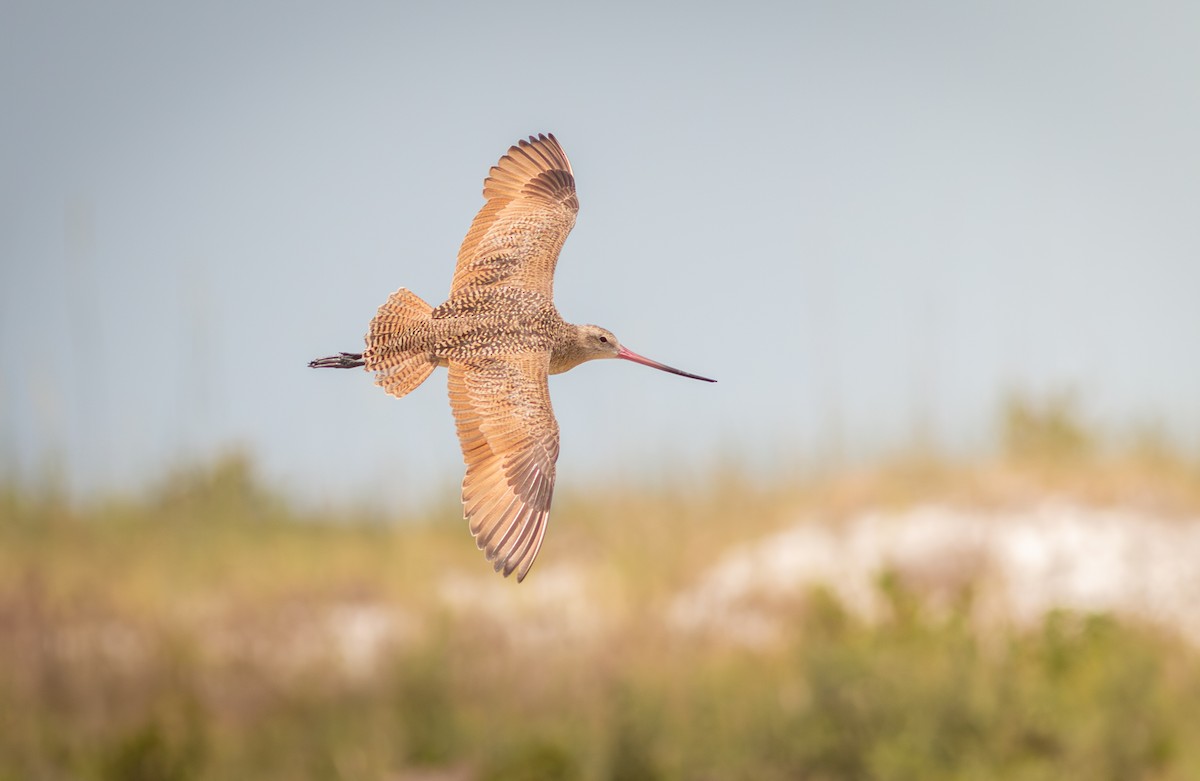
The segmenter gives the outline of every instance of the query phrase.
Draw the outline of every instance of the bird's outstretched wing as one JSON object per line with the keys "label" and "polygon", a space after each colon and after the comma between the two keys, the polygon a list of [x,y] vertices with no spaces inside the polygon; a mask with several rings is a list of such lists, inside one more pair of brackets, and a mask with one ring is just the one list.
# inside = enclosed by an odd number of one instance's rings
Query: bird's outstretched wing
{"label": "bird's outstretched wing", "polygon": [[478,546],[506,577],[516,570],[518,582],[524,578],[541,548],[552,497],[559,446],[559,431],[551,406],[548,385],[549,352],[532,352],[480,358],[451,359],[449,366],[449,393],[466,466],[462,495],[465,515]]}
{"label": "bird's outstretched wing", "polygon": [[461,246],[451,288],[451,297],[468,288],[502,285],[537,291],[552,299],[553,274],[559,253],[574,223],[579,207],[572,170],[566,155],[553,135],[539,135],[514,146],[491,169],[482,189],[486,202],[476,216]]}

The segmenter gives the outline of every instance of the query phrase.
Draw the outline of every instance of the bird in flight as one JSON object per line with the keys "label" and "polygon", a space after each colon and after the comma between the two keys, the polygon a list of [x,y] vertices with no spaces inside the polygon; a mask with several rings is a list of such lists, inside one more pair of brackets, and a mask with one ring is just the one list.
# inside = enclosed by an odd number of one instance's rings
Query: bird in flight
{"label": "bird in flight", "polygon": [[573,325],[563,320],[553,303],[553,277],[559,253],[575,222],[579,206],[571,164],[553,134],[540,134],[513,145],[490,171],[482,190],[486,202],[475,217],[460,248],[448,300],[435,309],[405,287],[393,292],[370,322],[364,353],[343,353],[310,361],[312,368],[362,368],[375,374],[375,383],[399,399],[419,386],[438,366],[448,367],[449,395],[466,468],[461,492],[465,515],[477,544],[497,571],[523,581],[541,548],[551,503],[560,438],[549,395],[548,378],[593,359],[620,358],[693,379],[716,382],[643,357],[622,346],[610,331],[595,325]]}

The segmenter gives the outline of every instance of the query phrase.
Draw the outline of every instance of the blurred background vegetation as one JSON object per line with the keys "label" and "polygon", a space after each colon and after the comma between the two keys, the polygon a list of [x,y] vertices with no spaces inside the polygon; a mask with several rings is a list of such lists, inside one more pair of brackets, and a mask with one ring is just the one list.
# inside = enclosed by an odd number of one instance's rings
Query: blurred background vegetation
{"label": "blurred background vegetation", "polygon": [[936,611],[903,579],[881,572],[875,585],[885,610],[868,621],[821,588],[768,605],[787,629],[773,643],[741,643],[729,632],[685,632],[668,620],[672,600],[729,551],[810,517],[835,525],[861,511],[943,501],[974,508],[1013,506],[1052,494],[1091,506],[1136,506],[1182,523],[1200,516],[1200,466],[1149,430],[1119,442],[1090,428],[1068,395],[1037,402],[1014,395],[1001,416],[996,454],[965,463],[920,450],[884,463],[829,472],[804,470],[766,485],[732,468],[625,490],[561,487],[548,540],[529,579],[522,585],[492,575],[460,522],[455,496],[400,520],[364,508],[299,508],[256,476],[254,458],[238,453],[169,474],[139,495],[70,500],[53,485],[5,484],[0,499],[0,780],[182,781],[205,779],[614,779],[1195,779],[1200,771],[1200,653],[1173,628],[1111,613],[1050,610],[1035,625],[979,625],[973,583]]}

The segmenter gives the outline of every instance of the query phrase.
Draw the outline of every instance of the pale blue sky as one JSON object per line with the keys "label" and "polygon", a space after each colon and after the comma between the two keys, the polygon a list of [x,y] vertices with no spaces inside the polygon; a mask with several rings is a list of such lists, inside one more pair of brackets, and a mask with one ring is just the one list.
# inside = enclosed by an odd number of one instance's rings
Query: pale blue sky
{"label": "pale blue sky", "polygon": [[987,442],[1004,392],[1077,389],[1089,415],[1110,426],[1158,419],[1187,447],[1200,442],[1200,9],[1195,3],[650,3],[530,4],[218,2],[204,4],[8,2],[0,10],[0,463],[26,477],[58,461],[73,489],[136,488],[181,461],[242,444],[258,455],[269,477],[314,499],[360,496],[388,504],[458,483],[461,464],[441,372],[402,402],[386,397],[365,374],[309,371],[309,358],[358,347],[373,310],[399,285],[439,304],[488,168],[519,136],[554,131],[575,167],[582,211],[562,256],[555,293],[567,319],[603,324],[643,354],[721,380],[708,386],[623,363],[590,363],[550,384],[563,435],[559,490],[610,474],[727,458],[762,467],[785,455],[814,457],[839,436],[850,452],[878,452],[908,442],[919,419],[943,447],[964,452]]}

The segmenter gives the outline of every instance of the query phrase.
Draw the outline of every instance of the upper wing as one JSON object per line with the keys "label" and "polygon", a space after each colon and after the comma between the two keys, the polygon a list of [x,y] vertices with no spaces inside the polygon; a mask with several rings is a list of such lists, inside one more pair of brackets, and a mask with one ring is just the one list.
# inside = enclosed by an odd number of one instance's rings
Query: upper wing
{"label": "upper wing", "polygon": [[548,386],[549,352],[451,360],[449,366],[449,394],[466,465],[462,494],[465,515],[478,546],[505,576],[517,571],[518,582],[524,578],[541,547],[553,491],[556,461],[559,453],[559,430],[551,407]]}
{"label": "upper wing", "polygon": [[451,289],[451,296],[467,287],[501,284],[537,291],[552,299],[553,274],[559,253],[574,223],[579,207],[570,163],[554,135],[539,135],[514,146],[492,167],[484,185],[485,204],[476,216],[461,246]]}

